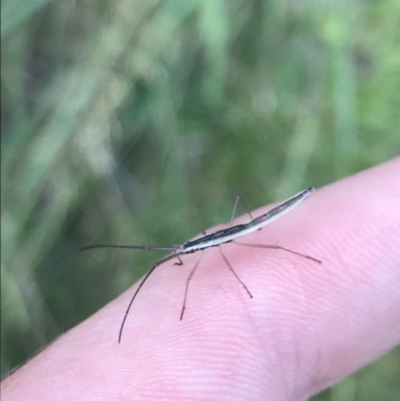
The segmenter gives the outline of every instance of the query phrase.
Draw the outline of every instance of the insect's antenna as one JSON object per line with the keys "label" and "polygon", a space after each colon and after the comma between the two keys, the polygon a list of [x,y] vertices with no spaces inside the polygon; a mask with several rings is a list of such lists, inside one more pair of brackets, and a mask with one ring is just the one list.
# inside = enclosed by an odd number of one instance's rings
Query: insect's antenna
{"label": "insect's antenna", "polygon": [[147,246],[123,245],[109,244],[108,244],[99,244],[95,245],[91,245],[80,248],[80,251],[83,251],[91,249],[100,248],[112,248],[129,249],[133,249],[152,250],[159,250],[161,251],[174,250],[177,248],[175,247],[167,247]]}
{"label": "insect's antenna", "polygon": [[249,290],[242,280],[239,277],[228,260],[225,255],[222,251],[221,247],[218,247],[218,249],[220,253],[227,265],[229,269],[234,275],[241,284],[251,298],[253,298],[253,297]]}
{"label": "insect's antenna", "polygon": [[137,289],[131,299],[124,316],[121,324],[118,339],[118,343],[120,343],[124,326],[131,307],[135,298],[146,281],[155,269],[162,264],[172,259],[179,257],[179,254],[172,254],[162,259],[153,266],[148,272],[140,283]]}
{"label": "insect's antenna", "polygon": [[281,246],[275,245],[254,244],[238,242],[236,241],[232,241],[234,244],[242,246],[253,247],[259,248],[274,249],[282,250],[296,255],[310,260],[320,264],[322,264],[322,261],[307,255],[288,249]]}

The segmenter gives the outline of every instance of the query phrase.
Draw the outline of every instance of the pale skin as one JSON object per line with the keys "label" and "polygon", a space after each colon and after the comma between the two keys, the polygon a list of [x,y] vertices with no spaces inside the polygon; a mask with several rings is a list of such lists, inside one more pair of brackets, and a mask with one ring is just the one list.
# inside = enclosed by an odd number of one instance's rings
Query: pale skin
{"label": "pale skin", "polygon": [[[261,230],[246,236],[246,242],[281,245],[323,260],[321,265],[281,251],[243,247],[230,244],[222,245],[225,254],[255,298],[250,299],[227,268],[216,248],[206,250],[203,260],[192,281],[184,320],[179,319],[186,278],[200,254],[183,256],[184,266],[175,266],[173,259],[156,270],[136,299],[126,324],[121,345],[117,340],[119,326],[127,305],[137,284],[81,324],[64,335],[4,381],[1,389],[2,401],[32,399],[44,401],[83,400],[249,400],[300,401],[339,381],[382,355],[400,343],[400,157],[391,161],[317,190],[313,195],[289,214]],[[234,223],[246,222],[247,216],[243,216]],[[265,212],[268,206],[254,213]]]}

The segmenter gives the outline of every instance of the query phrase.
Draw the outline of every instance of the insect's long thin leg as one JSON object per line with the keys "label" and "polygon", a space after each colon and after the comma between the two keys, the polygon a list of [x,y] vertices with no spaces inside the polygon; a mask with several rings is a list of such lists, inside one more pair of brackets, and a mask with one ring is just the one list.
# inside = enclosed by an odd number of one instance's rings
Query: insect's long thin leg
{"label": "insect's long thin leg", "polygon": [[83,251],[91,249],[100,248],[110,248],[129,249],[152,250],[168,251],[173,251],[177,248],[173,246],[166,247],[148,246],[123,245],[117,244],[99,244],[95,245],[91,245],[80,248],[80,251]]}
{"label": "insect's long thin leg", "polygon": [[[203,250],[202,254],[191,271],[188,277],[186,284],[184,299],[181,313],[180,318],[181,321],[183,318],[184,312],[186,308],[187,297],[188,293],[189,284],[194,274],[204,255],[204,251]],[[205,235],[208,233],[204,230],[202,230],[202,234]]]}
{"label": "insect's long thin leg", "polygon": [[181,266],[183,265],[183,262],[179,255],[177,255],[177,259],[178,257],[179,262],[176,262],[173,264]]}
{"label": "insect's long thin leg", "polygon": [[241,201],[245,208],[251,219],[252,221],[253,219],[253,217],[249,209],[243,199],[239,196],[237,196],[235,200],[235,201],[231,216],[230,223],[234,220],[238,203]]}
{"label": "insect's long thin leg", "polygon": [[156,268],[162,264],[174,258],[176,258],[180,256],[177,254],[172,254],[162,259],[153,266],[148,272],[140,283],[137,289],[131,299],[124,316],[121,324],[118,339],[118,343],[120,343],[124,326],[131,307],[137,295],[144,284],[149,277]]}
{"label": "insect's long thin leg", "polygon": [[202,252],[202,254],[191,271],[187,279],[186,285],[184,298],[180,319],[181,321],[183,318],[184,312],[186,308],[186,304],[187,300],[188,290],[190,282],[200,263],[204,255],[204,252]]}
{"label": "insect's long thin leg", "polygon": [[253,297],[249,290],[242,280],[239,277],[226,257],[221,248],[222,247],[218,247],[220,253],[227,265],[229,269],[234,275],[241,284],[251,298],[253,298]]}
{"label": "insect's long thin leg", "polygon": [[272,249],[282,250],[313,261],[320,264],[322,263],[321,261],[317,259],[312,257],[283,247],[278,245],[273,245],[255,244],[245,243],[234,241],[231,242],[237,245],[251,247],[261,248]]}

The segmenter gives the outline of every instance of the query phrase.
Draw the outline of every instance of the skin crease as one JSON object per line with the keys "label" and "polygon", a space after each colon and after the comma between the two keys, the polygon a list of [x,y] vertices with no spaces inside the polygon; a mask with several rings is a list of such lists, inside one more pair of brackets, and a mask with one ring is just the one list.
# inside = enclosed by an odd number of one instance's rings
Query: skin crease
{"label": "skin crease", "polygon": [[[118,330],[126,307],[138,283],[88,319],[61,337],[4,381],[1,388],[2,401],[30,399],[46,400],[253,400],[296,401],[303,400],[346,377],[396,346],[400,340],[400,157],[389,162],[317,190],[312,196],[288,214],[265,228],[241,239],[248,243],[278,244],[321,259],[322,265],[278,250],[260,249],[228,244],[223,246],[224,253],[253,295],[252,300],[227,268],[216,248],[207,250],[190,286],[188,302],[183,321],[179,320],[186,277],[201,253],[185,256],[183,266],[175,266],[173,260],[156,269],[136,299],[126,323],[121,344],[117,343]],[[235,220],[235,224],[249,220],[244,216]],[[265,207],[253,213],[259,215],[271,207]]]}

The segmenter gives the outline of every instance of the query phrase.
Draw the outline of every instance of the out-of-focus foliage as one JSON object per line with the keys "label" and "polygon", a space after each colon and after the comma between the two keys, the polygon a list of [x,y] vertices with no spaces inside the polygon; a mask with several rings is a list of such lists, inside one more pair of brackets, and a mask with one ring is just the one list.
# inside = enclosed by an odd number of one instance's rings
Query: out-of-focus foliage
{"label": "out-of-focus foliage", "polygon": [[[137,252],[93,252],[79,255],[79,247],[96,241],[118,243],[169,244],[182,242],[208,226],[228,220],[234,196],[241,193],[252,208],[280,199],[310,185],[319,186],[391,158],[399,151],[400,101],[400,2],[385,0],[371,2],[351,1],[207,0],[91,0],[81,1],[9,0],[2,3],[2,63],[1,86],[2,162],[2,342],[1,366],[3,376],[57,336],[90,315],[130,285],[160,256]],[[399,353],[393,352],[375,364],[315,399],[322,400],[392,400],[399,393],[399,367],[392,366]]]}

